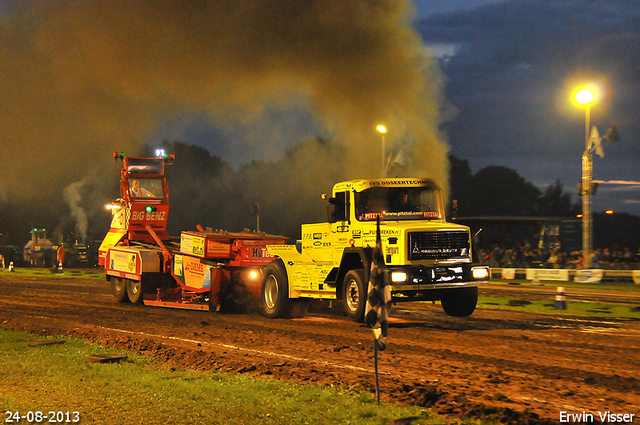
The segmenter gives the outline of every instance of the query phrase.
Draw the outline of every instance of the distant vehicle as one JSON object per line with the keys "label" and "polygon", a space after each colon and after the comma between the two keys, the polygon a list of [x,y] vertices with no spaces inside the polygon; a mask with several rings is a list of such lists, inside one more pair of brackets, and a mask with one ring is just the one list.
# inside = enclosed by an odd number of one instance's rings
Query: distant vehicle
{"label": "distant vehicle", "polygon": [[66,261],[69,267],[88,267],[91,263],[91,259],[89,253],[89,248],[87,245],[76,242],[71,248],[67,250],[68,256]]}
{"label": "distant vehicle", "polygon": [[23,248],[23,258],[25,263],[33,267],[50,267],[53,263],[52,258],[53,260],[57,247],[47,238],[46,229],[41,229],[35,228],[31,230],[32,238]]}
{"label": "distant vehicle", "polygon": [[23,254],[22,249],[17,246],[9,245],[4,245],[0,247],[0,254],[3,258],[4,262],[3,266],[0,262],[0,266],[7,268],[12,261],[15,266],[23,266]]}

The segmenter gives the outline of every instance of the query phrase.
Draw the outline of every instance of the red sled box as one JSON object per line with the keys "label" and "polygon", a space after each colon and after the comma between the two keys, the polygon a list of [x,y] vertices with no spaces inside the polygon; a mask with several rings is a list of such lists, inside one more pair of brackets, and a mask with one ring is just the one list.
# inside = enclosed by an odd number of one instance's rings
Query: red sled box
{"label": "red sled box", "polygon": [[211,259],[227,259],[233,257],[231,244],[233,240],[232,237],[221,234],[197,232],[183,232],[181,233],[180,252],[186,254],[195,256],[200,258]]}

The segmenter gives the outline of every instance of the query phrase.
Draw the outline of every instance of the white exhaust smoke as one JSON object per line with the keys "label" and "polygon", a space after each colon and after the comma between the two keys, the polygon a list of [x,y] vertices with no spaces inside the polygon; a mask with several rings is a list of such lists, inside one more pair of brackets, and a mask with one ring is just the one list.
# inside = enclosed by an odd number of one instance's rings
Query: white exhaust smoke
{"label": "white exhaust smoke", "polygon": [[75,219],[75,229],[78,240],[81,244],[86,244],[87,237],[88,221],[87,215],[84,210],[80,205],[82,198],[81,190],[86,183],[85,179],[80,180],[80,181],[73,183],[66,187],[63,191],[64,198],[70,209],[72,217]]}

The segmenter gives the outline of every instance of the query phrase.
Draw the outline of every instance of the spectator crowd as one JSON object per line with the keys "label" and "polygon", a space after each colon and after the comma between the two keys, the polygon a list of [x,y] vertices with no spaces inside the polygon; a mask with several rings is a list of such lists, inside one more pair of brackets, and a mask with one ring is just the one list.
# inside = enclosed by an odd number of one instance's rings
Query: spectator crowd
{"label": "spectator crowd", "polygon": [[[545,250],[532,246],[529,242],[511,247],[506,247],[495,244],[489,249],[477,248],[478,262],[497,268],[534,268],[538,267],[562,269],[578,269],[583,268],[583,256],[582,251],[563,252],[557,249]],[[616,249],[599,248],[594,250],[592,260],[592,268],[620,270],[640,269],[640,248],[635,254],[631,248]]]}

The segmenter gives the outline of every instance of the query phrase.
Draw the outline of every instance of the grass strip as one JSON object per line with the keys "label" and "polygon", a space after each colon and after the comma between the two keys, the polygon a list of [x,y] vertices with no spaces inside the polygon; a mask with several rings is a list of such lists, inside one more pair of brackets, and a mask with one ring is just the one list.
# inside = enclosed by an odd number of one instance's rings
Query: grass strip
{"label": "grass strip", "polygon": [[564,310],[555,308],[555,295],[548,300],[524,300],[512,297],[486,297],[480,296],[478,300],[478,308],[491,309],[512,310],[541,313],[546,313],[568,315],[591,317],[600,317],[636,319],[640,319],[640,310],[636,310],[632,307],[616,304],[611,304],[571,300],[569,296],[566,297],[566,303],[567,309]]}
{"label": "grass strip", "polygon": [[25,277],[47,278],[58,279],[71,279],[75,278],[104,280],[105,278],[104,270],[102,268],[88,269],[64,269],[62,274],[55,272],[55,270],[47,268],[15,268],[14,271],[10,272],[6,269],[0,269],[0,275],[4,274]]}
{"label": "grass strip", "polygon": [[[122,424],[384,424],[400,418],[415,417],[411,424],[441,424],[442,420],[427,410],[386,403],[378,407],[376,398],[365,392],[298,384],[272,379],[258,379],[245,376],[171,369],[162,364],[135,353],[119,351],[87,343],[83,340],[65,337],[66,343],[30,347],[28,343],[42,338],[9,330],[0,330],[0,406],[6,423],[27,423],[27,420],[8,422],[14,413],[43,412],[46,421],[51,412],[63,412],[65,423]],[[85,362],[85,356],[100,353],[122,353],[128,356],[126,361],[106,364]]]}
{"label": "grass strip", "polygon": [[490,279],[488,284],[495,285],[513,285],[526,287],[527,286],[534,286],[575,288],[601,290],[611,290],[636,292],[640,291],[640,285],[629,282],[618,282],[618,283],[607,281],[600,283],[579,283],[572,281],[553,281],[545,280],[535,284],[532,280],[518,279],[509,280],[497,279]]}

